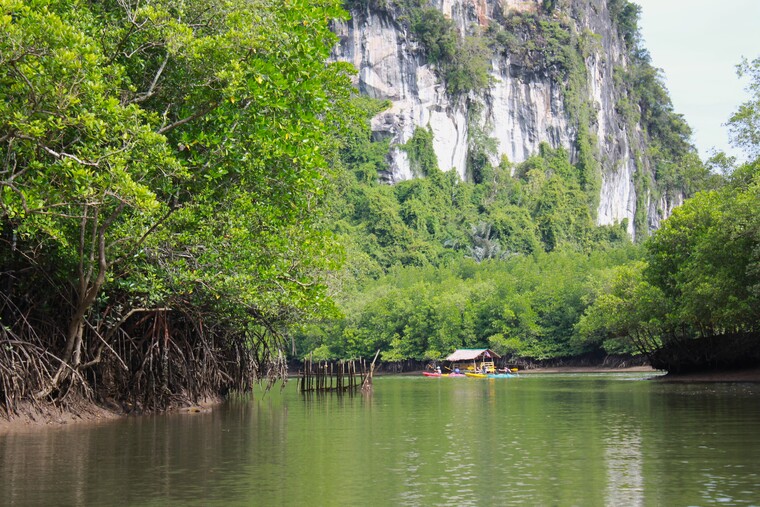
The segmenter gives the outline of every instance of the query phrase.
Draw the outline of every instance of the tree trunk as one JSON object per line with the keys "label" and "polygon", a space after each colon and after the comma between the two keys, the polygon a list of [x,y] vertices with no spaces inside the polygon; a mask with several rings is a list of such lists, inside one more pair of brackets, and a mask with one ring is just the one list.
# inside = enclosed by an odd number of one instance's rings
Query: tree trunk
{"label": "tree trunk", "polygon": [[[80,240],[79,285],[75,298],[75,309],[69,321],[66,337],[66,344],[60,365],[47,388],[36,394],[37,400],[46,397],[61,386],[64,381],[73,373],[77,371],[82,363],[82,347],[84,336],[85,316],[96,300],[105,281],[108,268],[106,249],[105,232],[125,207],[125,203],[120,203],[111,215],[99,227],[98,222],[99,214],[97,208],[92,218],[92,237],[90,245],[89,261],[85,270],[85,249],[87,241],[88,206],[85,207],[80,228]],[[93,271],[96,271],[95,279],[91,280]],[[97,253],[97,263],[94,261]]]}

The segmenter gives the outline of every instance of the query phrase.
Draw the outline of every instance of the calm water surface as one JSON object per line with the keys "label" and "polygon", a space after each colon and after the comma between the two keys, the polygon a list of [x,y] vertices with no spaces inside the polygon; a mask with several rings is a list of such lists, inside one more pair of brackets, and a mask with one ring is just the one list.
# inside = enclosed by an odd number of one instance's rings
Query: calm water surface
{"label": "calm water surface", "polygon": [[725,383],[715,384],[664,383],[647,380],[647,374],[530,375],[512,379],[377,377],[373,396],[299,396],[292,381],[285,388],[251,400],[229,402],[211,413],[132,418],[95,426],[81,426],[0,436],[0,505],[148,506],[179,505],[345,506],[364,505],[506,505],[585,506],[634,505],[692,506],[709,505],[760,505],[760,384]]}

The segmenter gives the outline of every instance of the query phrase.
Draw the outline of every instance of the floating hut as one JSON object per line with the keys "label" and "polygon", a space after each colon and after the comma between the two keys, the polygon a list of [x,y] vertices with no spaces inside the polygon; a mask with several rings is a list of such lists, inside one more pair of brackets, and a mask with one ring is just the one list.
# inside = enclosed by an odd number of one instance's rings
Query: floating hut
{"label": "floating hut", "polygon": [[489,349],[458,349],[444,359],[451,363],[451,370],[459,369],[461,371],[495,373],[496,369],[494,363],[494,359],[498,359],[501,357],[493,351]]}

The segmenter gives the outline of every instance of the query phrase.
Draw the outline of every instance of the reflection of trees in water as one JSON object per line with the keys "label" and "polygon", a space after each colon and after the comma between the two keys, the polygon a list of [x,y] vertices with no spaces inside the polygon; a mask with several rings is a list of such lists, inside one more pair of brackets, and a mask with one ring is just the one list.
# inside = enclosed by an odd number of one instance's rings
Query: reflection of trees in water
{"label": "reflection of trees in water", "polygon": [[[0,437],[0,505],[65,505],[78,506],[101,505],[157,505],[168,499],[184,504],[196,502],[208,491],[213,491],[220,476],[233,478],[252,464],[266,460],[271,466],[284,467],[286,446],[280,445],[286,432],[287,411],[257,410],[254,403],[239,409],[240,424],[222,424],[223,419],[212,413],[191,414],[173,414],[157,417],[147,416],[92,425],[74,425],[69,428],[39,429],[25,433],[9,433]],[[250,427],[266,426],[268,432],[262,437],[250,431]],[[262,447],[256,437],[274,444]],[[265,424],[260,422],[262,417],[268,418]]]}
{"label": "reflection of trees in water", "polygon": [[[85,505],[87,499],[83,484],[87,482],[91,442],[84,432],[79,432],[74,429],[43,430],[19,433],[11,432],[0,439],[0,469],[2,473],[0,483],[0,505]],[[52,476],[56,481],[49,481]]]}
{"label": "reflection of trees in water", "polygon": [[617,413],[614,418],[610,418],[606,425],[606,433],[603,438],[605,449],[604,455],[607,478],[607,486],[605,498],[605,505],[620,505],[635,506],[644,505],[644,483],[642,471],[642,464],[643,460],[642,451],[641,432],[635,422]]}

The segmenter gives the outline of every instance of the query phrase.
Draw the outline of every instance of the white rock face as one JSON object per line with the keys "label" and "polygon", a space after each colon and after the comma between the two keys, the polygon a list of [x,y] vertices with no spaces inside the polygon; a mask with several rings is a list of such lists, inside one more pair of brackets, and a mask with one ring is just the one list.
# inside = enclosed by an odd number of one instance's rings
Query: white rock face
{"label": "white rock face", "polygon": [[636,210],[636,193],[633,182],[635,167],[633,161],[626,155],[620,160],[618,168],[612,168],[603,174],[597,220],[600,225],[607,225],[621,222],[625,219],[628,219],[627,231],[633,238],[634,232],[634,217]]}
{"label": "white rock face", "polygon": [[[481,127],[497,142],[498,152],[494,164],[505,154],[511,162],[519,163],[536,153],[541,143],[564,148],[575,158],[577,129],[565,108],[561,85],[548,78],[529,73],[506,58],[497,58],[492,63],[492,85],[481,94],[452,100],[431,65],[426,62],[415,41],[389,11],[354,11],[352,20],[335,28],[341,40],[336,57],[354,64],[358,71],[355,84],[361,92],[375,98],[392,100],[392,107],[373,118],[372,127],[376,136],[390,137],[393,145],[406,143],[418,127],[432,130],[434,148],[441,171],[455,170],[465,180],[469,140],[467,104],[479,104]],[[597,219],[600,226],[628,220],[628,232],[633,235],[637,201],[634,180],[636,170],[646,170],[646,161],[636,159],[634,154],[642,151],[639,130],[631,131],[615,109],[618,99],[613,78],[615,66],[626,66],[621,44],[609,18],[605,0],[572,0],[572,11],[577,30],[597,34],[597,45],[586,58],[588,96],[594,115],[591,132],[596,140],[602,173],[602,180]],[[474,24],[487,25],[491,19],[511,10],[536,11],[541,0],[438,0],[433,3],[463,31]],[[389,155],[391,170],[386,179],[391,183],[414,178],[406,152],[395,147]],[[666,202],[650,207],[668,215],[673,206]],[[659,217],[649,217],[650,227],[659,223]],[[638,146],[629,146],[632,139]]]}
{"label": "white rock face", "polygon": [[510,161],[519,163],[538,152],[539,143],[547,142],[554,147],[562,146],[573,152],[574,129],[569,125],[565,113],[560,89],[548,81],[525,81],[511,77],[508,65],[504,66],[499,73],[493,73],[494,83],[486,94],[486,109],[485,122],[490,128],[490,137],[497,139],[498,158],[492,163],[497,163],[501,155],[506,155]]}
{"label": "white rock face", "polygon": [[[373,118],[372,129],[376,134],[390,137],[394,145],[404,144],[411,139],[417,127],[431,128],[434,134],[434,146],[440,169],[446,171],[455,169],[464,179],[467,153],[467,124],[465,112],[462,107],[452,103],[445,91],[445,84],[439,81],[431,66],[420,59],[405,34],[386,16],[371,12],[365,17],[354,16],[349,23],[335,28],[342,41],[338,57],[354,64],[358,70],[356,85],[360,91],[374,98],[392,100],[392,107]],[[388,179],[392,182],[402,181],[413,177],[408,158],[403,150],[395,149],[391,151],[391,173]]]}

